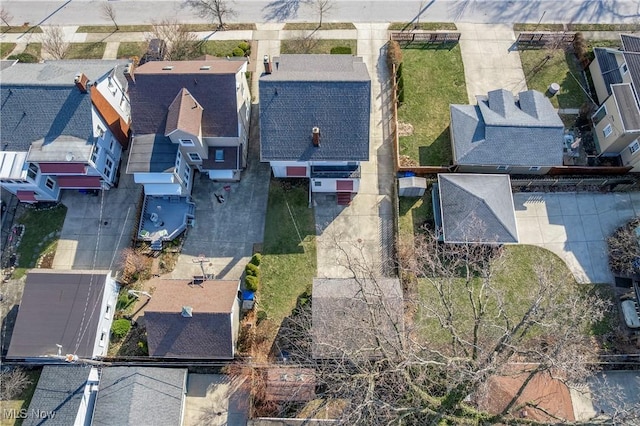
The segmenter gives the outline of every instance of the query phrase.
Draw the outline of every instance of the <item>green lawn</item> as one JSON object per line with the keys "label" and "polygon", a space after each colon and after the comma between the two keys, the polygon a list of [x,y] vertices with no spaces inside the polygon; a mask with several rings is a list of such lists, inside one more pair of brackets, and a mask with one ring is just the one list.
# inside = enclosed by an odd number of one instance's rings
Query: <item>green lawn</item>
{"label": "green lawn", "polygon": [[65,59],[102,59],[106,47],[106,43],[97,42],[95,43],[71,43],[68,51],[66,55],[65,54]]}
{"label": "green lawn", "polygon": [[414,130],[412,135],[400,137],[400,155],[406,155],[424,165],[434,166],[449,165],[451,158],[449,127],[450,119],[449,104],[464,104],[468,103],[463,66],[459,44],[452,49],[403,49],[403,72],[405,100],[398,110],[398,122],[410,123]]}
{"label": "green lawn", "polygon": [[27,269],[34,268],[39,258],[53,249],[57,243],[58,235],[62,228],[67,209],[62,203],[55,208],[47,210],[28,209],[16,222],[25,226],[25,232],[17,251],[19,256],[18,267],[14,274],[14,278],[19,278],[24,275]]}
{"label": "green lawn", "polygon": [[[536,286],[536,277],[533,266],[542,262],[554,265],[554,280],[567,283],[567,291],[571,290],[572,275],[562,260],[551,252],[539,247],[526,245],[506,246],[504,256],[495,267],[495,274],[492,280],[492,286],[503,295],[505,313],[512,323],[524,315],[531,302],[538,295],[530,290]],[[457,329],[472,331],[472,313],[464,283],[460,281],[459,285],[454,285],[447,287],[451,292],[451,305],[455,307],[454,324]],[[428,317],[425,311],[418,311],[418,321],[422,327],[421,331],[424,339],[436,344],[447,345],[451,340],[451,334],[446,330],[442,328],[437,319]],[[419,293],[423,306],[439,299],[433,286],[423,279],[418,279]],[[488,298],[487,318],[497,315],[496,298],[492,293]],[[487,336],[492,335],[492,330],[486,329],[482,332]]]}
{"label": "green lawn", "polygon": [[[111,33],[117,30],[114,25],[101,25],[99,26],[79,26],[76,31],[76,33]],[[148,32],[152,31],[152,25],[119,25],[119,29],[118,32]]]}
{"label": "green lawn", "polygon": [[0,26],[0,34],[9,33],[41,33],[44,31],[38,26],[33,26],[31,27],[27,25],[28,26],[13,26],[9,27],[5,26]]}
{"label": "green lawn", "polygon": [[18,411],[22,409],[27,410],[37,386],[38,380],[42,369],[25,370],[31,382],[27,388],[15,399],[11,400],[3,400],[0,405],[3,411],[0,415],[0,426],[18,426],[22,425],[23,421],[21,418],[15,419],[6,418],[6,413],[10,410]]}
{"label": "green lawn", "polygon": [[399,219],[398,217],[400,239],[411,238],[418,233],[424,225],[426,221],[433,220],[433,213],[430,187],[425,193],[423,197],[399,197]]}
{"label": "green lawn", "polygon": [[419,22],[421,23],[413,22],[394,22],[396,23],[391,23],[388,29],[395,31],[406,30],[410,30],[417,29],[425,31],[435,31],[439,30],[456,31],[457,29],[455,23],[429,22]]}
{"label": "green lawn", "polygon": [[355,25],[352,23],[323,23],[322,27],[318,28],[318,23],[286,23],[283,29],[286,30],[314,30],[318,29],[323,30],[348,30],[355,29]]}
{"label": "green lawn", "polygon": [[206,54],[214,56],[219,57],[233,56],[233,50],[244,40],[209,40],[202,43],[200,47],[200,54],[202,55]]}
{"label": "green lawn", "polygon": [[262,262],[260,266],[262,277],[258,298],[259,308],[267,314],[268,321],[279,326],[283,319],[290,315],[300,295],[311,292],[312,280],[316,273],[317,267],[315,233],[315,223],[313,209],[308,207],[308,188],[300,183],[292,187],[281,181],[271,180],[266,217]]}
{"label": "green lawn", "polygon": [[15,49],[16,43],[0,43],[0,58],[4,58]]}
{"label": "green lawn", "polygon": [[134,57],[141,58],[147,50],[148,42],[121,42],[119,45],[117,55],[118,58],[129,58]]}
{"label": "green lawn", "polygon": [[353,55],[357,55],[357,41],[352,39],[319,39],[312,38],[308,39],[298,39],[282,40],[280,51],[283,54],[298,54],[302,53],[319,54],[329,54],[333,47],[350,47]]}
{"label": "green lawn", "polygon": [[576,78],[580,78],[580,72],[576,64],[575,57],[572,52],[559,49],[555,50],[541,49],[527,49],[519,52],[528,88],[537,90],[546,94],[549,85],[554,82],[560,84],[560,91],[550,99],[555,108],[579,108],[585,102],[586,98]]}

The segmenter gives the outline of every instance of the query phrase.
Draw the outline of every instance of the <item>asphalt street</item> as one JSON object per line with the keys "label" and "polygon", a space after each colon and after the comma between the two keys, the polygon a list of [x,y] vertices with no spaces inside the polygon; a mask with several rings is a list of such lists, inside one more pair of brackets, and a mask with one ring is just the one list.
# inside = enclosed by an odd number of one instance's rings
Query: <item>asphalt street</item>
{"label": "asphalt street", "polygon": [[[638,23],[640,19],[640,3],[636,0],[570,0],[566,1],[506,0],[433,0],[411,1],[367,0],[333,0],[332,7],[324,16],[324,22],[409,22],[417,20],[436,22],[502,23],[527,22],[602,23]],[[103,1],[93,0],[44,1],[39,0],[4,0],[1,6],[13,16],[11,23],[16,26],[25,23],[32,25],[109,25],[111,20],[105,17],[100,6]],[[315,22],[319,19],[315,0],[236,0],[230,2],[236,13],[225,20],[228,22]],[[109,2],[114,8],[119,25],[149,23],[167,18],[192,23],[203,23],[208,21],[196,15],[179,0],[114,0]]]}

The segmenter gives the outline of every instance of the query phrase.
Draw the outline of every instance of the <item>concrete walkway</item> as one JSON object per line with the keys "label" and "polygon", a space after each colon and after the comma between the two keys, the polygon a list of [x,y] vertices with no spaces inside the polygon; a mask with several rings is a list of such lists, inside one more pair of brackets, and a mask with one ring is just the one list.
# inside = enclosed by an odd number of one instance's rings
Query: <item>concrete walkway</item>
{"label": "concrete walkway", "polygon": [[526,82],[518,51],[514,49],[515,37],[511,24],[488,24],[456,23],[457,27],[461,34],[460,45],[468,94],[469,104],[477,104],[476,95],[486,95],[489,91],[502,88],[512,91],[514,94],[527,89]]}
{"label": "concrete walkway", "polygon": [[370,126],[370,160],[361,165],[361,180],[359,192],[348,207],[337,206],[334,199],[324,201],[318,196],[315,211],[317,234],[317,244],[318,276],[332,278],[352,277],[354,273],[347,268],[356,266],[365,270],[383,274],[388,272],[391,260],[390,253],[393,242],[393,211],[391,199],[394,180],[392,161],[391,141],[383,127],[383,123],[388,123],[388,117],[383,109],[383,104],[389,96],[388,75],[384,59],[383,48],[388,39],[387,24],[357,24],[357,51],[366,64],[372,81],[372,110]]}

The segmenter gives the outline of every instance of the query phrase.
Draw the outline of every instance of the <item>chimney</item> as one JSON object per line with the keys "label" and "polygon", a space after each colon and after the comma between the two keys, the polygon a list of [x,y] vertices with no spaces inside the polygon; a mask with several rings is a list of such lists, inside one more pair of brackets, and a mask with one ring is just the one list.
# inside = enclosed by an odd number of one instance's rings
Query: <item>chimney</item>
{"label": "chimney", "polygon": [[313,127],[312,132],[312,136],[313,146],[315,147],[319,147],[320,145],[320,131],[319,127]]}
{"label": "chimney", "polygon": [[264,55],[263,61],[265,70],[265,74],[271,74],[272,72],[272,63],[270,62],[269,55]]}
{"label": "chimney", "polygon": [[127,80],[130,84],[135,84],[134,69],[135,67],[133,62],[132,62],[128,64],[127,65],[124,70],[124,75]]}
{"label": "chimney", "polygon": [[74,82],[76,86],[80,91],[82,93],[87,93],[89,79],[88,78],[84,73],[80,73],[75,76]]}

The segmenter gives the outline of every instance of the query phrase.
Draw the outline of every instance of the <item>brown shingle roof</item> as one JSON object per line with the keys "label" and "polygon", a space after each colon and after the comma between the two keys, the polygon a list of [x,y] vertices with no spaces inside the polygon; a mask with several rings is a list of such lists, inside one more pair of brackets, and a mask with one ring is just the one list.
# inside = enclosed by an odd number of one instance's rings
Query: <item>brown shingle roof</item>
{"label": "brown shingle roof", "polygon": [[[149,355],[154,357],[183,358],[232,359],[234,352],[234,337],[232,311],[236,302],[239,285],[238,281],[209,280],[200,285],[192,285],[186,280],[168,280],[156,279],[149,284],[156,289],[144,315],[147,330]],[[191,317],[186,317],[182,315],[183,307],[191,307]]]}
{"label": "brown shingle roof", "polygon": [[165,133],[166,136],[178,129],[194,135],[199,135],[200,132],[203,108],[191,94],[191,93],[183,87],[169,107],[168,112]]}

